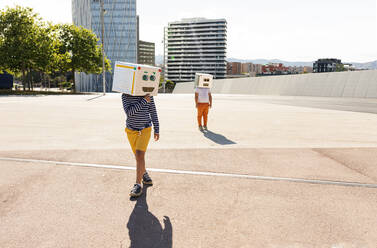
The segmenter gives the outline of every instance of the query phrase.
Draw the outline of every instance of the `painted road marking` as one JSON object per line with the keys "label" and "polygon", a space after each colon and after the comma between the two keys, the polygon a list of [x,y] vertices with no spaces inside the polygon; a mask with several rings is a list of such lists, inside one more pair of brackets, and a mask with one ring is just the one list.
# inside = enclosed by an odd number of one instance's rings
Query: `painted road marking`
{"label": "painted road marking", "polygon": [[0,101],[0,104],[6,104],[21,103],[30,103],[41,102],[44,100],[42,99],[43,100],[39,99],[31,99],[29,100],[23,100],[7,101]]}
{"label": "painted road marking", "polygon": [[[364,183],[354,182],[341,181],[325,180],[312,179],[294,178],[285,177],[263,176],[258,176],[243,174],[224,173],[216,172],[191,171],[183,170],[165,169],[149,168],[148,167],[148,171],[173,174],[194,175],[225,177],[240,178],[257,180],[274,181],[282,181],[300,183],[316,184],[325,185],[330,185],[343,186],[354,187],[377,188],[377,184]],[[100,168],[104,169],[127,170],[136,170],[135,167],[122,166],[116,165],[94,164],[86,163],[64,162],[57,161],[43,160],[30,159],[14,158],[0,157],[0,160],[4,161],[21,162],[29,162],[50,164],[57,165],[84,167]]]}

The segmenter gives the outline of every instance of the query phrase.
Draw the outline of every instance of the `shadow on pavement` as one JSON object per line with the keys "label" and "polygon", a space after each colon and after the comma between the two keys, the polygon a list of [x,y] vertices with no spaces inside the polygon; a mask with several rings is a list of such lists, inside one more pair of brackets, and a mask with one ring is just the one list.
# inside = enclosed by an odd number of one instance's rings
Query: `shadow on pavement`
{"label": "shadow on pavement", "polygon": [[172,226],[169,217],[164,216],[164,229],[157,218],[149,211],[146,199],[148,186],[144,186],[144,193],[138,199],[132,198],[130,199],[136,201],[134,209],[130,216],[127,226],[129,230],[129,235],[131,243],[130,248],[146,248],[150,247],[159,248],[172,248]]}
{"label": "shadow on pavement", "polygon": [[209,130],[205,131],[202,131],[202,132],[204,136],[205,137],[218,144],[222,145],[226,145],[237,144],[233,141],[228,139],[224,136],[220,134],[215,133]]}
{"label": "shadow on pavement", "polygon": [[87,101],[91,101],[99,98],[105,96],[103,94],[87,99]]}

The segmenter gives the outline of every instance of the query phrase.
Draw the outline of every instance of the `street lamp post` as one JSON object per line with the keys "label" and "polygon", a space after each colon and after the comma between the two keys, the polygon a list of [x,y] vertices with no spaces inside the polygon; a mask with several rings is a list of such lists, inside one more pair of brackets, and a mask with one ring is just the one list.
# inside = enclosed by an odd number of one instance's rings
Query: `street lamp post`
{"label": "street lamp post", "polygon": [[102,0],[100,1],[101,5],[100,12],[101,10],[101,32],[102,50],[102,65],[103,83],[103,95],[107,94],[106,93],[106,86],[105,69],[105,60],[104,43],[104,34],[105,30],[104,25],[104,16],[105,12],[104,5],[104,0]]}
{"label": "street lamp post", "polygon": [[167,93],[165,92],[166,82],[166,67],[167,69],[166,64],[165,57],[166,53],[165,55],[166,42],[165,44],[166,40],[166,27],[164,27],[164,31],[163,46],[163,70],[164,74],[163,77],[164,75],[163,89],[163,93]]}

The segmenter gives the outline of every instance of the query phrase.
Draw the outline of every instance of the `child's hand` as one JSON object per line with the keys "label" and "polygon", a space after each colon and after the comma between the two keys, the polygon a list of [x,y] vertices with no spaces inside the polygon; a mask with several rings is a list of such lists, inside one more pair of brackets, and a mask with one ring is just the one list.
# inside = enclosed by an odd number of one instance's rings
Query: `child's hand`
{"label": "child's hand", "polygon": [[149,103],[151,101],[150,96],[149,94],[148,94],[144,96],[144,99]]}
{"label": "child's hand", "polygon": [[158,141],[160,136],[159,135],[158,133],[154,133],[154,140],[157,141]]}

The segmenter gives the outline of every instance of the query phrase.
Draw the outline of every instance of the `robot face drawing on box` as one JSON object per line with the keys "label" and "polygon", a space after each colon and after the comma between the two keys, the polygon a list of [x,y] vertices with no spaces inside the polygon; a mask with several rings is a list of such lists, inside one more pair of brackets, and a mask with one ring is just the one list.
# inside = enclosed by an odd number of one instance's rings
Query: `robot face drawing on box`
{"label": "robot face drawing on box", "polygon": [[157,95],[159,86],[160,76],[161,69],[154,67],[139,66],[137,72],[135,76],[134,91],[134,95],[137,96],[142,96],[148,94],[153,95]]}
{"label": "robot face drawing on box", "polygon": [[200,73],[197,73],[195,76],[195,83],[196,87],[201,88],[212,88],[213,86],[213,75]]}
{"label": "robot face drawing on box", "polygon": [[148,94],[152,96],[157,96],[160,78],[161,68],[144,65],[134,64],[122,62],[116,62],[114,73],[113,87],[113,91],[121,92],[135,96],[143,96]]}

